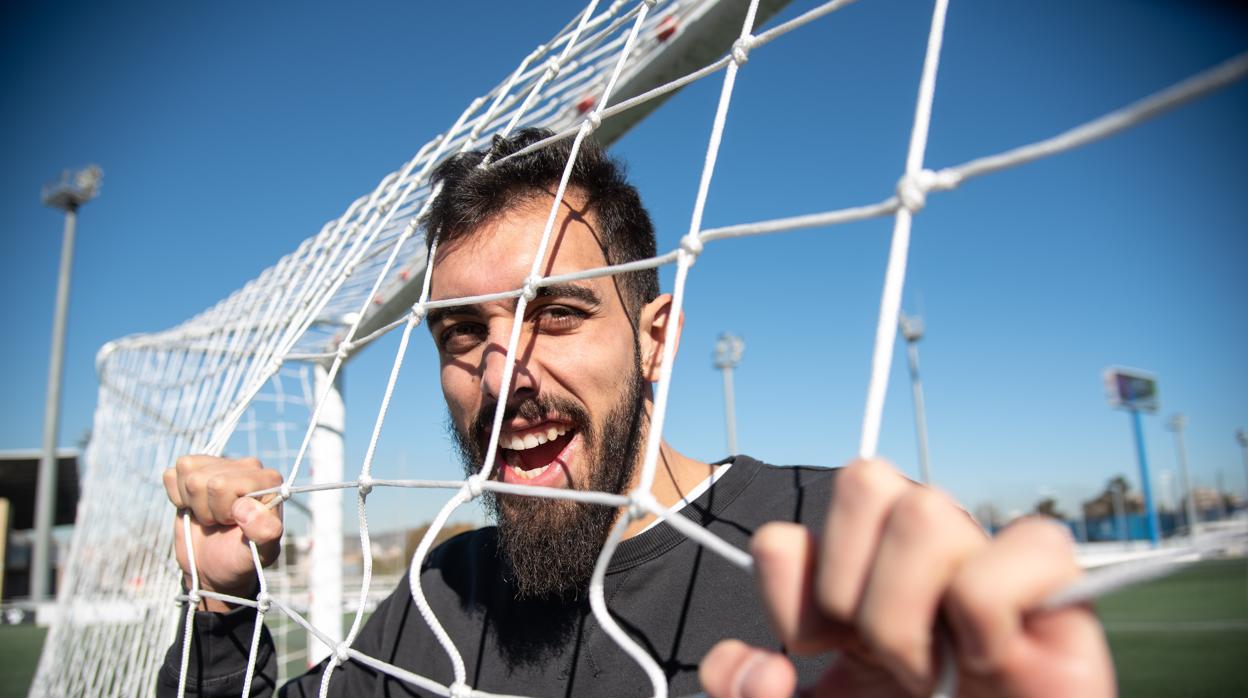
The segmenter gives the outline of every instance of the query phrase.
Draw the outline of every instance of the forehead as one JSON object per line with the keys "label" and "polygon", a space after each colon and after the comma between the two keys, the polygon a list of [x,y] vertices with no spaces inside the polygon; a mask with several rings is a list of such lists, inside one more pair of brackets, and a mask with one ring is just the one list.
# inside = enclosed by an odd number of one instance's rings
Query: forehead
{"label": "forehead", "polygon": [[[501,292],[520,288],[530,272],[550,213],[553,197],[544,193],[525,198],[465,235],[436,250],[431,282],[431,300],[437,300]],[[539,274],[545,276],[604,266],[606,261],[593,217],[587,213],[580,197],[569,193],[560,204]]]}

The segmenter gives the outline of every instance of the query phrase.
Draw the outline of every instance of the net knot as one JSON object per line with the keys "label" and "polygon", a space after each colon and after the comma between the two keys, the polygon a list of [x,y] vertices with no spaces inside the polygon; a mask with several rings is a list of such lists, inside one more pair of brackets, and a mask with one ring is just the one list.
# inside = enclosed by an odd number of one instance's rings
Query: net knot
{"label": "net knot", "polygon": [[732,60],[738,67],[743,65],[748,62],[750,49],[753,47],[755,39],[754,35],[748,35],[739,39],[733,43],[731,51]]}
{"label": "net knot", "polygon": [[410,311],[411,322],[418,324],[423,321],[426,313],[426,310],[423,303],[418,303],[413,306]]}
{"label": "net knot", "polygon": [[366,496],[371,493],[373,486],[373,479],[370,474],[365,473],[360,475],[357,481],[357,485],[358,491],[361,496]]}
{"label": "net knot", "polygon": [[586,116],[586,123],[588,124],[590,131],[596,130],[601,124],[602,118],[599,112],[593,111]]}
{"label": "net knot", "polygon": [[652,9],[658,4],[658,0],[643,0],[643,4],[645,4],[648,9]]}
{"label": "net knot", "polygon": [[271,607],[271,598],[267,591],[262,591],[257,596],[256,600],[257,604],[256,607],[258,612],[262,615],[267,613]]}
{"label": "net knot", "polygon": [[194,607],[198,607],[203,599],[199,591],[190,591],[187,595],[187,599],[190,604]]}
{"label": "net knot", "polygon": [[283,502],[288,500],[292,497],[292,492],[289,484],[283,483],[279,488],[278,495],[279,493],[279,500]]}
{"label": "net knot", "polygon": [[348,647],[345,642],[337,644],[334,650],[334,660],[336,665],[340,666],[346,663],[349,659]]}
{"label": "net knot", "polygon": [[349,357],[352,346],[350,341],[345,340],[339,344],[336,350],[335,355],[338,360],[345,362]]}
{"label": "net knot", "polygon": [[461,682],[456,682],[447,687],[451,698],[470,698],[472,691],[471,687]]}
{"label": "net knot", "polygon": [[483,491],[482,478],[479,474],[474,474],[468,477],[465,484],[470,494],[473,499],[480,497]]}
{"label": "net knot", "polygon": [[540,283],[540,277],[534,276],[530,276],[525,279],[522,288],[522,296],[526,302],[531,301],[536,297],[539,283]]}
{"label": "net knot", "polygon": [[931,189],[935,180],[935,174],[930,170],[921,170],[915,173],[903,175],[898,182],[896,189],[898,197],[902,206],[912,213],[916,213],[924,207],[926,199],[926,192]]}
{"label": "net knot", "polygon": [[276,374],[281,368],[283,364],[283,357],[275,356],[270,360],[269,365],[269,369],[271,373]]}
{"label": "net knot", "polygon": [[560,75],[561,68],[560,63],[557,56],[556,56],[549,59],[546,64],[546,80],[552,80]]}
{"label": "net knot", "polygon": [[694,233],[690,233],[681,238],[680,248],[691,256],[695,258],[704,250],[704,244],[698,235]]}
{"label": "net knot", "polygon": [[651,492],[645,491],[639,491],[629,495],[630,503],[627,510],[629,518],[633,520],[638,520],[644,517],[654,509],[658,507],[658,503]]}

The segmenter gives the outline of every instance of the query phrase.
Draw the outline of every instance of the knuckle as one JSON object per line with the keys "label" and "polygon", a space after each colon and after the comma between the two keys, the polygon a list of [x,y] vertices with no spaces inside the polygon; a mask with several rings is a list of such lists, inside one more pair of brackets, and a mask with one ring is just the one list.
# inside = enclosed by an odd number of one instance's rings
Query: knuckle
{"label": "knuckle", "polygon": [[222,496],[228,494],[230,481],[227,477],[218,474],[208,478],[204,484],[204,489],[209,498],[217,498]]}
{"label": "knuckle", "polygon": [[874,460],[863,460],[854,463],[843,470],[838,476],[836,487],[838,493],[842,493],[845,498],[852,500],[873,496],[886,490],[893,474],[891,469],[884,461]]}
{"label": "knuckle", "polygon": [[252,456],[236,459],[235,463],[248,468],[257,469],[262,469],[263,467],[261,462],[257,457]]}
{"label": "knuckle", "polygon": [[1021,531],[1027,535],[1030,543],[1045,554],[1059,556],[1073,559],[1075,550],[1072,538],[1065,528],[1059,524],[1044,517],[1033,516],[1022,519],[1014,525]]}
{"label": "knuckle", "polygon": [[188,495],[194,497],[204,492],[205,480],[201,472],[193,472],[183,476],[183,482]]}
{"label": "knuckle", "polygon": [[912,537],[920,537],[935,534],[940,524],[947,518],[953,509],[945,496],[927,488],[917,487],[902,496],[895,504],[890,515],[889,526],[904,535]]}

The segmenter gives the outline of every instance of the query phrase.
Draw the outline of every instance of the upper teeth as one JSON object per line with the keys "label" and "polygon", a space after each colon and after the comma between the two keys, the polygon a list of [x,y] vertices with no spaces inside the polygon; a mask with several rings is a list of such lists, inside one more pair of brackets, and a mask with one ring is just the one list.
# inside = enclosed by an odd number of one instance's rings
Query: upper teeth
{"label": "upper teeth", "polygon": [[500,440],[503,448],[517,451],[531,449],[555,439],[567,433],[568,427],[549,426],[545,431],[531,433],[522,437],[518,435],[502,436]]}

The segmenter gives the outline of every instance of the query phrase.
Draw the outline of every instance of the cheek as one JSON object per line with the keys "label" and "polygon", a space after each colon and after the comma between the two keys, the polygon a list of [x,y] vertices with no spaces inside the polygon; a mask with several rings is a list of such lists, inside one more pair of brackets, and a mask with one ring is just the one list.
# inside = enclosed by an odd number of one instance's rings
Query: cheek
{"label": "cheek", "polygon": [[466,416],[473,414],[473,410],[480,397],[480,390],[470,372],[461,367],[449,364],[443,364],[441,371],[441,385],[445,401],[452,417],[456,423],[462,426],[466,423]]}
{"label": "cheek", "polygon": [[[572,342],[560,347],[553,355],[558,359],[548,363],[550,375],[555,378],[556,382],[585,403],[599,408],[613,404],[621,388],[636,370],[631,338],[614,337]],[[607,347],[618,348],[608,352]]]}

